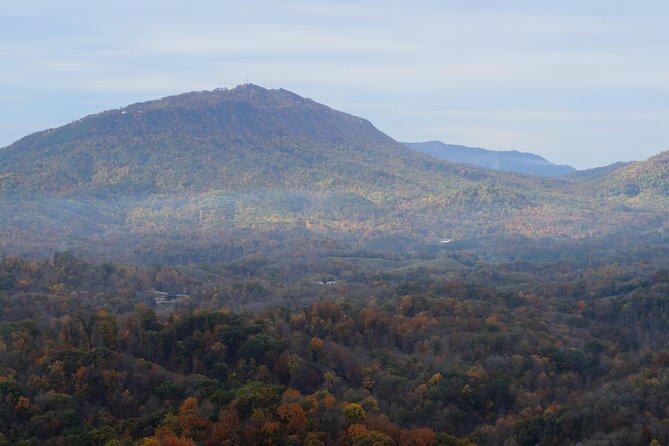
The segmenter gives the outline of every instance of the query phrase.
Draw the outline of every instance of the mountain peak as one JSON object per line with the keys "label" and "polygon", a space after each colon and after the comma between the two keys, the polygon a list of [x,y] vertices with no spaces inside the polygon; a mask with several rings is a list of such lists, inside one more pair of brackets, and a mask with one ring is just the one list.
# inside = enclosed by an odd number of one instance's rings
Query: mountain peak
{"label": "mountain peak", "polygon": [[325,107],[310,100],[284,89],[269,89],[253,84],[243,84],[231,89],[225,88],[219,88],[212,90],[196,91],[170,96],[151,101],[133,104],[120,110],[127,113],[181,108],[192,109],[202,109],[228,103],[243,103],[260,108],[287,108],[296,106]]}
{"label": "mountain peak", "polygon": [[356,175],[349,171],[348,163],[374,164],[372,160],[401,158],[411,154],[408,150],[361,118],[337,111],[284,89],[267,89],[251,83],[233,88],[184,93],[91,115],[64,126],[31,135],[0,151],[0,191],[48,192],[57,195],[87,191],[102,196],[111,193],[151,193],[258,188],[284,185],[304,176],[309,176],[309,187],[333,175],[346,182],[355,181]]}

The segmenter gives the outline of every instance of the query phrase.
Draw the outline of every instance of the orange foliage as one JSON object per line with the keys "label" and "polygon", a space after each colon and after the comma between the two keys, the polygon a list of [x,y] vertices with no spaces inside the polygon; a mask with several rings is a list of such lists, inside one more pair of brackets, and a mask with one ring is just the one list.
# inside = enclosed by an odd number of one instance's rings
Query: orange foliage
{"label": "orange foliage", "polygon": [[214,423],[208,437],[206,444],[212,446],[220,444],[225,441],[230,440],[235,429],[239,426],[240,422],[237,412],[234,408],[228,408],[220,411],[218,421]]}
{"label": "orange foliage", "polygon": [[170,428],[156,428],[154,437],[146,438],[141,444],[141,446],[196,446],[196,444],[193,440],[177,436]]}
{"label": "orange foliage", "polygon": [[396,443],[387,435],[381,432],[370,430],[365,426],[360,424],[352,424],[347,430],[347,435],[350,445],[355,446],[390,446]]}
{"label": "orange foliage", "polygon": [[302,432],[306,429],[307,423],[307,417],[305,411],[299,404],[293,402],[286,404],[280,405],[277,410],[277,413],[281,419],[287,423],[287,428],[289,432],[297,433]]}
{"label": "orange foliage", "polygon": [[313,353],[320,353],[323,351],[324,347],[324,341],[321,339],[317,337],[313,337],[310,342],[310,346]]}
{"label": "orange foliage", "polygon": [[406,431],[403,431],[400,440],[400,446],[432,446],[436,444],[436,436],[432,429],[428,428],[417,428]]}
{"label": "orange foliage", "polygon": [[377,315],[374,309],[370,308],[366,308],[362,311],[362,315],[363,329],[368,330],[376,319]]}
{"label": "orange foliage", "polygon": [[287,403],[288,402],[296,402],[301,401],[303,397],[299,390],[288,388],[284,393],[282,396],[282,401]]}
{"label": "orange foliage", "polygon": [[193,397],[189,397],[184,400],[175,419],[172,424],[174,428],[184,436],[199,439],[203,438],[206,435],[206,431],[211,424],[209,420],[197,414],[198,404],[198,400]]}
{"label": "orange foliage", "polygon": [[328,393],[323,397],[323,403],[324,407],[329,408],[333,407],[336,404],[337,400],[332,394]]}
{"label": "orange foliage", "polygon": [[399,443],[401,436],[402,431],[399,426],[389,421],[387,417],[382,415],[371,415],[366,418],[365,425],[371,430],[378,431],[383,433],[392,439],[394,442]]}
{"label": "orange foliage", "polygon": [[347,428],[347,433],[352,443],[358,442],[366,437],[369,433],[367,427],[361,424],[353,424]]}

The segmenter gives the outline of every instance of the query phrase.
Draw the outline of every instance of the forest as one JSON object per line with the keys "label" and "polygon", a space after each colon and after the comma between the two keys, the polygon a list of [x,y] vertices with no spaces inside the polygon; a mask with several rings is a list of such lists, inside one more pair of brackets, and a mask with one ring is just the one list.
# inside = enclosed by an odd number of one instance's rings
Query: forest
{"label": "forest", "polygon": [[173,253],[171,264],[221,262],[254,254],[257,244],[265,244],[270,255],[279,248],[289,252],[318,243],[335,244],[346,250],[407,252],[445,238],[468,240],[486,235],[581,240],[632,230],[637,234],[668,232],[669,186],[669,150],[646,160],[579,175],[544,178],[448,162],[405,147],[362,118],[343,113],[290,92],[245,85],[233,89],[186,93],[90,115],[61,127],[34,133],[0,150],[0,245],[5,252],[30,258],[51,257],[55,251],[70,250],[90,259],[131,263],[162,263],[156,251]]}
{"label": "forest", "polygon": [[151,446],[201,445],[410,446],[669,445],[669,150],[647,160],[554,178],[541,178],[447,162],[407,148],[365,121],[286,91],[247,85],[231,89],[188,93],[90,115],[69,124],[29,135],[0,151],[0,445]]}
{"label": "forest", "polygon": [[656,445],[669,443],[669,268],[669,242],[661,237],[643,242],[587,244],[541,247],[517,240],[517,245],[493,256],[482,246],[459,244],[411,254],[345,253],[319,251],[312,261],[285,257],[250,256],[237,261],[173,266],[143,266],[86,260],[66,251],[47,259],[33,260],[5,255],[0,263],[0,445],[450,445]]}

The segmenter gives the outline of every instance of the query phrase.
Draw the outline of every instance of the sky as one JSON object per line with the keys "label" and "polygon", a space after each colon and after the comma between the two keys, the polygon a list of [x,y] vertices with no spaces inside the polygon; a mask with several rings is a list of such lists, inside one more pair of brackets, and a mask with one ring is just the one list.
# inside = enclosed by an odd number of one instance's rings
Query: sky
{"label": "sky", "polygon": [[557,164],[568,164],[580,169],[645,158],[669,149],[669,3],[665,0],[581,0],[341,1],[111,0],[0,0],[0,148],[36,131],[61,126],[86,115],[183,92],[231,87],[248,82],[269,88],[283,88],[345,112],[369,119],[377,128],[398,140],[411,142],[433,140],[497,150],[517,150],[536,153]]}

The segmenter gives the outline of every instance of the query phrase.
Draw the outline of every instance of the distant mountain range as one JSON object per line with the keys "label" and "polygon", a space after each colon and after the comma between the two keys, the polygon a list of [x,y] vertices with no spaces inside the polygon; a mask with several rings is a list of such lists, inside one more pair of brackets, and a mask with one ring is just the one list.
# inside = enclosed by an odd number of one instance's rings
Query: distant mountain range
{"label": "distant mountain range", "polygon": [[571,173],[577,171],[573,167],[565,165],[556,165],[545,159],[535,154],[515,151],[495,151],[479,148],[468,147],[460,145],[445,144],[439,141],[427,141],[429,142],[403,143],[406,147],[443,159],[453,162],[469,164],[492,169],[532,175],[555,177]]}
{"label": "distant mountain range", "polygon": [[[459,240],[484,236],[511,234],[534,237],[580,238],[611,234],[621,230],[655,231],[667,221],[666,153],[645,163],[636,163],[600,176],[549,178],[516,174],[448,161],[410,149],[374,128],[367,120],[334,110],[285,90],[268,90],[252,84],[235,88],[183,94],[90,115],[68,125],[32,134],[0,150],[0,252],[42,255],[58,249],[75,249],[94,256],[117,256],[140,261],[203,261],[284,250],[297,253],[301,249],[342,249],[405,250],[436,243],[443,238]],[[572,171],[531,154],[517,154],[500,157],[505,166],[534,164],[542,172]],[[490,151],[466,149],[487,157]]]}

